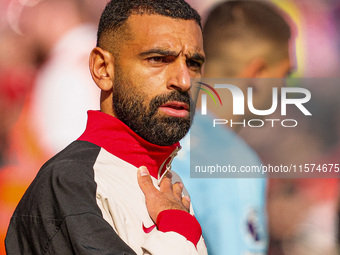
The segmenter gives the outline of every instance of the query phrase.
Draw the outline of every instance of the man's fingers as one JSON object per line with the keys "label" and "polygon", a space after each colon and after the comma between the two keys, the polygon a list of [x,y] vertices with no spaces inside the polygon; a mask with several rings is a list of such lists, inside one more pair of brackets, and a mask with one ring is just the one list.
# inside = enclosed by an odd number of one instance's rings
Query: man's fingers
{"label": "man's fingers", "polygon": [[172,176],[171,172],[167,172],[163,178],[162,179],[159,186],[160,187],[160,191],[163,192],[169,193],[174,191],[173,190],[172,179],[171,181]]}
{"label": "man's fingers", "polygon": [[161,211],[172,209],[177,210],[183,210],[189,212],[190,210],[190,198],[185,196],[182,199],[182,191],[184,186],[181,182],[177,182],[172,186],[171,178],[172,176],[170,172],[165,174],[161,181],[159,186],[160,190],[155,187],[152,181],[150,174],[145,166],[141,166],[138,170],[137,177],[139,185],[145,196],[145,200],[148,211],[151,218],[155,223],[158,216]]}
{"label": "man's fingers", "polygon": [[182,195],[183,187],[184,187],[183,183],[179,182],[176,182],[173,186],[173,192],[176,197],[180,200],[182,200]]}
{"label": "man's fingers", "polygon": [[157,190],[154,186],[151,178],[147,168],[145,166],[141,166],[138,170],[137,176],[138,182],[139,185],[145,196],[149,195],[155,191],[156,190],[157,192]]}
{"label": "man's fingers", "polygon": [[182,201],[182,203],[187,211],[188,212],[190,212],[190,198],[187,196],[183,196]]}

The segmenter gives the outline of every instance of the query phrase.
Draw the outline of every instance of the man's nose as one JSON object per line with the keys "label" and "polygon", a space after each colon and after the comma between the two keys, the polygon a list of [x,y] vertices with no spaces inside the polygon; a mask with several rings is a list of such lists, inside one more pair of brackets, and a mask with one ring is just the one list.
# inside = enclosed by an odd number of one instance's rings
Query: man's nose
{"label": "man's nose", "polygon": [[170,70],[169,75],[168,83],[167,85],[168,89],[175,89],[181,91],[188,91],[190,88],[190,75],[188,67],[185,61],[181,61],[181,62],[174,63],[174,64]]}

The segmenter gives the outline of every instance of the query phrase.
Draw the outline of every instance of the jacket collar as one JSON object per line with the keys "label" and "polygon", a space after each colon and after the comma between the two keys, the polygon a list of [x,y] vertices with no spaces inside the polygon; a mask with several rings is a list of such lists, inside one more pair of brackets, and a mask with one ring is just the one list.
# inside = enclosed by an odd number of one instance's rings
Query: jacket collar
{"label": "jacket collar", "polygon": [[135,166],[135,167],[146,166],[153,177],[159,180],[165,169],[167,164],[172,161],[173,158],[177,153],[180,147],[178,142],[169,146],[161,146],[153,144],[143,139],[128,127],[128,126],[118,119],[112,116],[99,111],[88,111],[88,120],[85,132],[78,138],[78,140],[90,142],[105,149],[112,154],[129,163]]}

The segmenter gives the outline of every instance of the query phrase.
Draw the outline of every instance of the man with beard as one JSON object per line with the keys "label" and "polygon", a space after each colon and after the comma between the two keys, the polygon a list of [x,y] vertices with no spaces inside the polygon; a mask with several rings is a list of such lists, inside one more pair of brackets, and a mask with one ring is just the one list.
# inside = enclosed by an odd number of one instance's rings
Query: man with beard
{"label": "man with beard", "polygon": [[185,1],[179,0],[150,1],[146,0],[135,1],[113,0],[106,7],[99,22],[97,46],[90,54],[90,68],[93,80],[101,90],[101,111],[88,111],[88,121],[86,129],[79,139],[71,144],[44,165],[20,202],[11,220],[6,239],[6,247],[8,254],[185,254],[207,254],[199,225],[192,212],[189,198],[182,195],[183,184],[179,182],[172,184],[171,175],[171,162],[179,149],[179,140],[188,132],[190,125],[189,104],[190,78],[200,78],[204,57],[200,17]]}

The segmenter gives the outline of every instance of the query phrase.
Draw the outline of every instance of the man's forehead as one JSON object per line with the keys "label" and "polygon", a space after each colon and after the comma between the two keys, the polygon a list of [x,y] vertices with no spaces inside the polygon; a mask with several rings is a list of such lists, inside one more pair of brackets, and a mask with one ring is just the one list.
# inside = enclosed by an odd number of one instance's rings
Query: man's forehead
{"label": "man's forehead", "polygon": [[174,18],[174,17],[157,14],[147,14],[143,13],[145,14],[131,14],[127,20],[127,23],[131,23],[130,24],[134,23],[138,26],[142,28],[147,26],[151,24],[152,25],[158,25],[163,22],[168,23],[178,22],[179,23],[190,23],[194,24],[201,30],[200,26],[198,24],[194,19],[190,19]]}
{"label": "man's forehead", "polygon": [[202,32],[200,27],[195,20],[185,20],[154,14],[150,15],[146,14],[140,15],[133,14],[129,18],[126,23],[131,34],[131,38],[130,43],[135,44],[140,44],[145,46],[145,48],[152,46],[153,47],[168,49],[181,45],[192,51],[203,51],[203,43]]}

